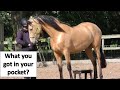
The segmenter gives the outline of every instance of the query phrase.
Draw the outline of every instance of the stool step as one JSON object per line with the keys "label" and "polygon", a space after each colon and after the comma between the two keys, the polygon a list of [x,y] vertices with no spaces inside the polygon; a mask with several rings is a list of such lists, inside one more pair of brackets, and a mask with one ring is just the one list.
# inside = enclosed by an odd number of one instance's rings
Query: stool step
{"label": "stool step", "polygon": [[91,73],[93,71],[91,70],[80,70],[81,73]]}
{"label": "stool step", "polygon": [[91,80],[92,78],[92,70],[90,69],[88,70],[75,70],[73,71],[75,80],[76,78],[76,74],[79,74],[79,78],[81,78],[81,74],[84,73],[85,75],[85,80],[87,77],[87,73],[91,74],[90,75]]}
{"label": "stool step", "polygon": [[80,70],[74,70],[73,73],[80,73],[82,71]]}

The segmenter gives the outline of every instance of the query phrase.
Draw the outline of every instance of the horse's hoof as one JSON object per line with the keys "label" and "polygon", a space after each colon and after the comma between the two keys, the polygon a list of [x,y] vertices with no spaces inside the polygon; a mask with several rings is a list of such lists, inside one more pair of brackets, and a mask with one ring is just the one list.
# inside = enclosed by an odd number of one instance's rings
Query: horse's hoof
{"label": "horse's hoof", "polygon": [[70,77],[70,79],[73,79],[73,77]]}
{"label": "horse's hoof", "polygon": [[60,77],[60,79],[63,79],[63,77]]}
{"label": "horse's hoof", "polygon": [[100,77],[100,79],[103,79],[103,77]]}
{"label": "horse's hoof", "polygon": [[62,79],[64,78],[59,78]]}
{"label": "horse's hoof", "polygon": [[100,79],[103,79],[103,76],[100,76]]}
{"label": "horse's hoof", "polygon": [[99,76],[94,76],[94,79],[97,79],[98,77]]}

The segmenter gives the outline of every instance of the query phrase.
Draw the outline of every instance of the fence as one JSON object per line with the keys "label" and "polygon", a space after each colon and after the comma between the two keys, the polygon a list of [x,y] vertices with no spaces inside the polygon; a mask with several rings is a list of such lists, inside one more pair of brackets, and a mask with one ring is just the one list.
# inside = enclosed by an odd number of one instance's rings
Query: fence
{"label": "fence", "polygon": [[[102,47],[104,51],[106,58],[120,58],[120,34],[117,34],[113,35],[103,35],[102,38]],[[108,40],[109,43],[107,43]],[[110,44],[110,42],[111,42],[111,43]]]}
{"label": "fence", "polygon": [[103,50],[120,50],[120,45],[112,46],[112,45],[108,47],[106,46],[105,46],[104,42],[105,44],[105,39],[115,39],[119,38],[120,40],[120,34],[115,34],[117,35],[103,35],[102,38],[102,46]]}

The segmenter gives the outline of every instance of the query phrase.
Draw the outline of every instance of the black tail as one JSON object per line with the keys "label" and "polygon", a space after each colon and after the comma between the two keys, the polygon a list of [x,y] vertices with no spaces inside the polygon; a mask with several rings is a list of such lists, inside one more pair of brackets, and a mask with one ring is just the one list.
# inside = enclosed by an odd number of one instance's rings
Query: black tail
{"label": "black tail", "polygon": [[107,65],[104,54],[103,53],[102,48],[100,48],[101,58],[101,68],[106,68]]}

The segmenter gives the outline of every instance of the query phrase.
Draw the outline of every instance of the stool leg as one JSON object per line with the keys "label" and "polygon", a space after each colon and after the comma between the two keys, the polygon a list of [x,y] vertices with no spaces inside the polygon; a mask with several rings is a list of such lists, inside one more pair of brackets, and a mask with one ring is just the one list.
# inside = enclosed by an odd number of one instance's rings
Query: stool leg
{"label": "stool leg", "polygon": [[90,73],[90,79],[92,79],[92,73]]}
{"label": "stool leg", "polygon": [[81,73],[79,73],[79,79],[81,79]]}
{"label": "stool leg", "polygon": [[74,79],[76,79],[76,73],[74,73]]}
{"label": "stool leg", "polygon": [[85,73],[85,79],[87,79],[87,73]]}

